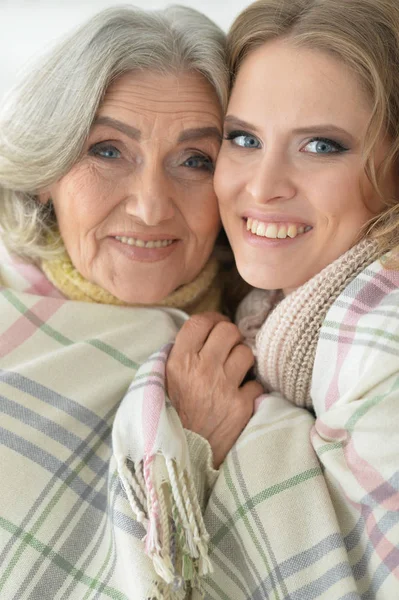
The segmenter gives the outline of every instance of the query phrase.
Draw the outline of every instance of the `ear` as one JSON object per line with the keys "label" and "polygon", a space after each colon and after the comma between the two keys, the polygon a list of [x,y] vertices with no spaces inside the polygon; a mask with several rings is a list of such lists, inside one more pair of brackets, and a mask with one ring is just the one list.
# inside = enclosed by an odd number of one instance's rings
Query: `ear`
{"label": "ear", "polygon": [[44,205],[51,201],[51,197],[50,190],[48,189],[43,189],[45,190],[41,190],[37,195],[37,198],[40,203]]}

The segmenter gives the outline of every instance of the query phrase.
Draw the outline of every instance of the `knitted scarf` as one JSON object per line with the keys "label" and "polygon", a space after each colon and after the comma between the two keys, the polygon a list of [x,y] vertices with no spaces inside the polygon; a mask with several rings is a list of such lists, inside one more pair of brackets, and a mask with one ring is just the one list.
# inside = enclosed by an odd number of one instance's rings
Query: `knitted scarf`
{"label": "knitted scarf", "polygon": [[335,300],[353,279],[379,256],[379,251],[376,243],[369,240],[363,240],[324,269],[301,287],[284,298],[281,291],[254,290],[242,302],[237,312],[237,323],[248,344],[252,347],[257,359],[257,375],[266,390],[280,392],[286,399],[299,406],[312,408],[310,389],[314,362],[320,329],[327,313]]}
{"label": "knitted scarf", "polygon": [[[215,258],[211,258],[196,278],[191,282],[180,287],[166,297],[163,301],[159,302],[157,306],[180,309],[189,314],[193,314],[206,311],[215,311],[220,310],[222,285],[218,278],[219,264]],[[90,302],[113,305],[128,306],[128,304],[117,298],[99,286],[87,280],[77,271],[67,253],[65,251],[62,256],[55,259],[42,261],[41,268],[50,282],[70,300]]]}

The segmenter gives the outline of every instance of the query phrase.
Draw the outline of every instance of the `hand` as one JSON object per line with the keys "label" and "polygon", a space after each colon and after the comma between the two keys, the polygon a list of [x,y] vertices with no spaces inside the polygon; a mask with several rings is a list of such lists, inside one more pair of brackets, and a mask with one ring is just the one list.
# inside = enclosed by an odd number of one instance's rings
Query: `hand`
{"label": "hand", "polygon": [[168,395],[180,418],[184,427],[206,438],[212,447],[215,468],[219,467],[253,414],[254,401],[263,391],[262,386],[253,380],[241,386],[245,376],[254,363],[253,353],[242,341],[242,337],[237,327],[225,317],[217,313],[204,313],[192,317],[183,326],[178,334],[167,363],[166,374]]}

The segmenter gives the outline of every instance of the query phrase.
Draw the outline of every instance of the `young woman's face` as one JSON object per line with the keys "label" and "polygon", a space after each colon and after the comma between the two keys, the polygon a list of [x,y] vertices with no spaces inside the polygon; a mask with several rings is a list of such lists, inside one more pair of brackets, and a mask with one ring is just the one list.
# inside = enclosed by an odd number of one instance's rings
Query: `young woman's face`
{"label": "young woman's face", "polygon": [[85,277],[124,301],[131,303],[157,303],[180,286],[194,280],[209,258],[221,225],[213,182],[214,163],[220,147],[222,114],[215,91],[202,75],[190,73],[177,76],[138,72],[123,75],[110,86],[94,122],[81,158],[63,178],[41,194],[42,202],[52,197],[61,236],[75,268]]}
{"label": "young woman's face", "polygon": [[[287,41],[274,41],[266,44],[249,55],[240,68],[232,94],[225,122],[225,133],[215,175],[215,188],[219,201],[222,220],[234,252],[238,268],[243,278],[252,285],[264,289],[282,289],[287,293],[303,284],[346,251],[354,244],[362,227],[375,215],[381,211],[382,203],[366,175],[362,158],[362,147],[371,113],[367,98],[357,81],[344,65],[327,55],[319,52],[295,48]],[[376,166],[382,161],[385,145],[381,140],[375,151]]]}

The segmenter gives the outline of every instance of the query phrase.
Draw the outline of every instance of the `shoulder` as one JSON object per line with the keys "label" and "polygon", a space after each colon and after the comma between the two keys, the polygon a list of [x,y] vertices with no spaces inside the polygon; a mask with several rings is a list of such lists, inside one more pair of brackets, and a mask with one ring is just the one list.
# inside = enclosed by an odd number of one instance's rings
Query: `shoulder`
{"label": "shoulder", "polygon": [[331,406],[339,402],[344,398],[354,400],[363,396],[367,390],[380,388],[399,375],[399,271],[386,269],[379,259],[361,272],[345,289],[337,298],[327,313],[320,332],[316,353],[312,383],[312,399],[317,404],[321,401]]}
{"label": "shoulder", "polygon": [[324,339],[335,339],[339,333],[346,331],[354,336],[361,333],[365,333],[362,327],[368,326],[373,328],[372,336],[375,340],[379,333],[379,327],[390,326],[397,330],[399,323],[399,270],[385,268],[381,260],[377,260],[361,272],[343,291],[338,297],[329,310],[323,324],[320,337]]}

